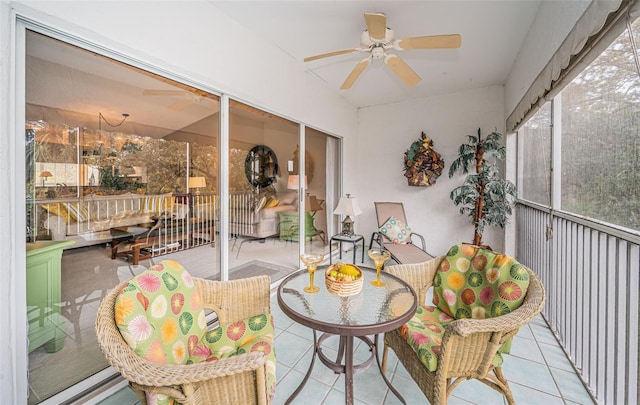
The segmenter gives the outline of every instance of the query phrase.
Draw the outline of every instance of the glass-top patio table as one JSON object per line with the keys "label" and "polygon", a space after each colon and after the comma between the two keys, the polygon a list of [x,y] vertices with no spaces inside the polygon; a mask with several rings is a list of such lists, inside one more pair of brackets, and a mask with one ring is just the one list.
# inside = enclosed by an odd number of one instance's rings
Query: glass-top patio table
{"label": "glass-top patio table", "polygon": [[[404,403],[406,402],[388,380],[382,371],[378,351],[378,334],[396,329],[408,321],[415,313],[417,302],[416,294],[410,286],[400,279],[383,271],[380,277],[387,285],[377,288],[369,283],[377,277],[374,269],[362,267],[364,280],[362,291],[346,298],[329,293],[324,284],[324,272],[328,266],[319,266],[316,272],[316,284],[321,289],[316,293],[308,293],[303,290],[309,283],[309,275],[306,269],[299,270],[284,279],[278,289],[278,303],[284,313],[293,320],[312,329],[314,342],[313,356],[308,370],[300,385],[284,403],[289,404],[301,391],[311,375],[316,356],[325,365],[337,373],[345,373],[345,404],[353,404],[353,374],[369,367],[375,359],[383,379],[392,392]],[[364,363],[353,365],[354,338],[358,338],[367,344],[373,353]],[[332,360],[322,353],[323,340],[336,335],[340,338],[337,358]],[[317,339],[317,331],[324,333]],[[374,340],[369,339],[373,334]]]}

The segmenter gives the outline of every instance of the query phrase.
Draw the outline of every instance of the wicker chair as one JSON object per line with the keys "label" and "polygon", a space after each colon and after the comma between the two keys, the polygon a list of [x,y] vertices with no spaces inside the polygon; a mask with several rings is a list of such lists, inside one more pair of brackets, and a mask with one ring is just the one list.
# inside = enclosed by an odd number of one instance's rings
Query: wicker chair
{"label": "wicker chair", "polygon": [[[463,319],[455,320],[446,327],[442,340],[437,369],[432,373],[421,362],[416,353],[400,335],[398,329],[385,334],[382,366],[385,371],[387,360],[388,348],[392,348],[398,358],[423,392],[432,405],[446,404],[449,397],[458,384],[466,379],[474,378],[505,395],[509,404],[515,404],[514,399],[501,367],[492,365],[495,356],[501,346],[518,332],[519,328],[528,323],[541,312],[545,299],[545,292],[541,282],[531,270],[526,268],[530,278],[529,286],[524,300],[519,308],[508,314],[494,318],[480,319]],[[431,287],[439,265],[443,258],[442,256],[424,263],[387,266],[386,271],[401,278],[412,286],[418,295],[419,303],[425,303],[427,289]]]}
{"label": "wicker chair", "polygon": [[[238,355],[218,360],[186,365],[165,365],[154,363],[136,355],[123,339],[114,319],[114,305],[117,294],[127,284],[126,280],[110,292],[103,300],[98,310],[96,322],[96,334],[99,345],[107,361],[127,379],[142,404],[147,404],[145,392],[161,393],[174,398],[182,404],[269,404],[270,400],[267,391],[265,358],[262,353],[256,352]],[[270,313],[270,280],[268,276],[254,277],[224,282],[193,278],[203,303],[203,308],[215,311],[221,324],[226,324],[263,313]]]}

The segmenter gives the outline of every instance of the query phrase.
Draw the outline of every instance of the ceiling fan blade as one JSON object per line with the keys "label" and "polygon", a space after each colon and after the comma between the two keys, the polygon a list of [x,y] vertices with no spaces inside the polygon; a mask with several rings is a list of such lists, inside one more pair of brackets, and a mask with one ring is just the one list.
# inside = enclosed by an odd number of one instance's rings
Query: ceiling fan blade
{"label": "ceiling fan blade", "polygon": [[399,50],[416,49],[434,49],[457,48],[461,47],[461,36],[458,34],[454,34],[450,35],[444,35],[426,36],[406,38],[394,41],[393,46],[394,48]]}
{"label": "ceiling fan blade", "polygon": [[185,98],[183,99],[178,101],[170,105],[169,106],[168,108],[174,111],[181,111],[193,103],[194,103],[194,100],[190,98]]}
{"label": "ceiling fan blade", "polygon": [[182,90],[152,90],[148,89],[143,91],[142,95],[147,96],[180,96],[185,94],[186,92]]}
{"label": "ceiling fan blade", "polygon": [[364,70],[369,64],[371,60],[371,57],[367,57],[358,63],[346,79],[340,88],[341,90],[345,90],[351,88],[352,86]]}
{"label": "ceiling fan blade", "polygon": [[348,48],[350,49],[345,49],[331,52],[304,58],[304,62],[307,62],[327,57],[329,57],[350,53],[355,52],[361,50],[358,48]]}
{"label": "ceiling fan blade", "polygon": [[394,54],[389,54],[385,56],[384,61],[399,78],[409,87],[414,86],[422,80],[401,58]]}
{"label": "ceiling fan blade", "polygon": [[386,38],[386,16],[381,13],[365,13],[364,15],[367,27],[367,30],[371,39],[381,41]]}

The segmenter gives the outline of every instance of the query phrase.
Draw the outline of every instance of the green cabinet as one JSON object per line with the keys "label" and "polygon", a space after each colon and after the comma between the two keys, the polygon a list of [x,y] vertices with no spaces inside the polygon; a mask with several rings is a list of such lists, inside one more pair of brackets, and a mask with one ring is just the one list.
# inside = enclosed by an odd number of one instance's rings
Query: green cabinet
{"label": "green cabinet", "polygon": [[[288,211],[286,212],[279,212],[280,226],[280,239],[286,241],[299,241],[299,213],[296,211]],[[317,233],[313,224],[313,217],[310,212],[305,212],[305,230],[306,240],[310,241],[312,237]]]}
{"label": "green cabinet", "polygon": [[39,241],[34,243],[28,243],[26,249],[27,304],[29,351],[30,352],[43,345],[47,352],[56,352],[64,346],[65,332],[65,323],[60,314],[61,298],[61,260],[63,249],[75,243],[74,241]]}

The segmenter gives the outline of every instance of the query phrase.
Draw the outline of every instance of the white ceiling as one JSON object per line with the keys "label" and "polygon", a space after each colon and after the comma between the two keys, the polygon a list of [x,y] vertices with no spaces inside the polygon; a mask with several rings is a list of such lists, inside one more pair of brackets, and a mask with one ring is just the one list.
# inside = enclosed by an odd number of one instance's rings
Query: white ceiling
{"label": "white ceiling", "polygon": [[[357,1],[212,1],[218,8],[262,38],[278,46],[353,105],[359,107],[383,104],[409,99],[504,84],[542,0],[483,0]],[[348,48],[359,47],[360,34],[365,28],[364,12],[381,12],[386,15],[388,27],[394,30],[397,38],[431,35],[459,34],[463,37],[460,49],[445,49],[390,51],[399,55],[423,80],[411,89],[404,85],[381,60],[374,60],[350,90],[339,90],[340,85],[355,66],[367,54],[359,52],[303,63],[305,57]]]}
{"label": "white ceiling", "polygon": [[[217,8],[255,33],[257,37],[278,47],[343,98],[356,107],[376,105],[464,90],[504,84],[516,57],[542,0],[349,1],[224,1],[210,0]],[[192,123],[205,119],[218,109],[217,102],[189,92],[166,96],[144,96],[145,89],[177,90],[172,85],[118,64],[106,63],[103,57],[31,32],[28,37],[27,103],[39,107],[31,111],[31,119],[46,119],[44,109],[52,107],[59,110],[83,112],[83,117],[75,119],[74,125],[95,128],[100,113],[111,123],[119,123],[123,113],[131,114],[126,123],[116,129],[148,136],[163,137],[175,131],[193,127]],[[444,49],[387,51],[399,54],[423,80],[410,89],[380,60],[374,60],[349,90],[338,90],[341,84],[354,67],[366,54],[359,52],[304,63],[305,57],[342,49],[358,47],[360,35],[365,28],[364,12],[384,12],[387,18],[387,25],[395,31],[397,38],[446,34],[461,34],[463,43],[459,49]],[[71,119],[66,115],[62,121]],[[108,130],[117,128],[104,126]]]}

